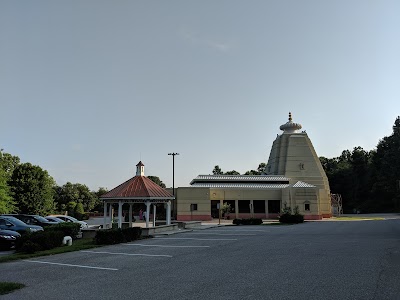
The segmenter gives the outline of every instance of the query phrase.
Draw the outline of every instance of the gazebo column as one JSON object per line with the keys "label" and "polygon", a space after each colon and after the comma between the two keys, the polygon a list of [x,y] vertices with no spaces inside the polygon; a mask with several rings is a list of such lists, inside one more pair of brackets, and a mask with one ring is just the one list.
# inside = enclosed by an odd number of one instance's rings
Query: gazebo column
{"label": "gazebo column", "polygon": [[103,229],[106,229],[107,219],[107,205],[106,201],[104,201],[103,206],[104,206],[103,221]]}
{"label": "gazebo column", "polygon": [[171,201],[169,201],[165,204],[167,204],[166,213],[166,225],[170,225],[171,223]]}
{"label": "gazebo column", "polygon": [[113,219],[113,210],[112,203],[110,203],[109,206],[109,220],[110,228],[112,227]]}
{"label": "gazebo column", "polygon": [[146,218],[145,216],[146,222],[146,227],[149,227],[149,223],[150,207],[150,202],[148,201],[145,202],[146,208],[146,214],[145,212]]}
{"label": "gazebo column", "polygon": [[122,206],[123,204],[121,200],[119,201],[118,212],[118,228],[122,228]]}
{"label": "gazebo column", "polygon": [[153,206],[153,227],[157,226],[156,225],[156,203],[154,203]]}
{"label": "gazebo column", "polygon": [[129,205],[129,227],[132,227],[132,208],[133,204],[131,202]]}

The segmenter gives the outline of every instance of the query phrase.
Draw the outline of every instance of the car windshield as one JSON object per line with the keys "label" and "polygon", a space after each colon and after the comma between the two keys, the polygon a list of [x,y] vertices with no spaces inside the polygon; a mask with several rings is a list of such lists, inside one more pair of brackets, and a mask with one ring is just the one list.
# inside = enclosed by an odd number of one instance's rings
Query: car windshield
{"label": "car windshield", "polygon": [[38,215],[35,215],[35,218],[41,222],[47,223],[48,222],[50,221],[46,219],[45,218]]}
{"label": "car windshield", "polygon": [[68,216],[69,219],[75,222],[77,222],[79,221],[75,218],[70,216]]}
{"label": "car windshield", "polygon": [[57,217],[46,217],[47,220],[57,222],[63,222],[65,221]]}
{"label": "car windshield", "polygon": [[14,217],[8,216],[5,216],[1,217],[11,222],[15,225],[22,226],[27,226],[27,224],[18,219]]}

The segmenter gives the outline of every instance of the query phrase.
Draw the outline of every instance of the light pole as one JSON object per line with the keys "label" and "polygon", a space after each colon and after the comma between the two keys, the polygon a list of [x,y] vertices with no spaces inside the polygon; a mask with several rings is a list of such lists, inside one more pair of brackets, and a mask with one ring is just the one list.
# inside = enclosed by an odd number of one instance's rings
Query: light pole
{"label": "light pole", "polygon": [[172,155],[173,159],[173,194],[175,197],[174,184],[174,159],[176,155],[179,155],[179,153],[177,153],[171,152],[173,153],[168,153],[168,155]]}

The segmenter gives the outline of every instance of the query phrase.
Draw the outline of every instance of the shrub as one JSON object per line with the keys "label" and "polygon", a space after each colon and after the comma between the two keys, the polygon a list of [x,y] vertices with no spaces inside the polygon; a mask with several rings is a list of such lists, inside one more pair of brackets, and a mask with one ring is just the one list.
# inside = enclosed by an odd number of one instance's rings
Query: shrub
{"label": "shrub", "polygon": [[234,219],[233,222],[234,225],[240,225],[241,223],[241,219]]}
{"label": "shrub", "polygon": [[121,229],[117,228],[116,229],[112,229],[102,230],[97,231],[94,239],[96,244],[106,244],[104,245],[116,244],[124,242],[125,239]]}
{"label": "shrub", "polygon": [[61,246],[64,235],[63,231],[41,231],[37,232],[29,233],[23,236],[17,241],[16,248],[17,252],[33,253],[37,251],[43,250],[47,250],[55,248]]}
{"label": "shrub", "polygon": [[128,242],[136,240],[140,238],[141,237],[142,229],[141,227],[129,227],[131,228],[126,228],[122,229],[122,232],[124,236],[126,241]]}
{"label": "shrub", "polygon": [[293,214],[292,211],[290,207],[285,205],[285,206],[283,210],[282,209],[282,214],[280,215],[279,220],[280,223],[293,224],[303,223],[304,221],[304,216],[300,214],[297,205],[295,209]]}
{"label": "shrub", "polygon": [[42,250],[42,248],[36,243],[34,243],[28,240],[23,245],[22,243],[21,248],[17,249],[17,252],[27,253],[28,254],[32,254],[38,251]]}
{"label": "shrub", "polygon": [[122,229],[116,228],[104,230],[100,230],[96,232],[95,241],[96,244],[104,244],[102,245],[116,244],[120,243],[133,241],[139,239],[141,236],[142,231],[141,227],[133,227],[129,228],[126,228]]}
{"label": "shrub", "polygon": [[64,236],[70,236],[74,238],[75,238],[79,235],[80,231],[80,225],[81,224],[77,223],[63,222],[65,223],[61,223],[54,225],[46,227],[45,226],[45,231],[56,231],[63,232],[64,234]]}
{"label": "shrub", "polygon": [[262,224],[262,219],[260,218],[249,218],[245,219],[234,219],[233,222],[234,225],[258,225]]}

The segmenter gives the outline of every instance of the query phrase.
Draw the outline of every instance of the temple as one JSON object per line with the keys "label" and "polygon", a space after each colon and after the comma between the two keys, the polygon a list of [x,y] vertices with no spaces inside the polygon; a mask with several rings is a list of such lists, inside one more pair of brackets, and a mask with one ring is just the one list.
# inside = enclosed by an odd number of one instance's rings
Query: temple
{"label": "temple", "polygon": [[279,127],[283,132],[274,140],[264,174],[260,175],[200,175],[192,180],[189,187],[180,187],[175,190],[176,202],[173,209],[177,220],[183,221],[196,220],[209,220],[213,218],[218,218],[218,208],[225,203],[231,204],[231,211],[227,217],[232,218],[276,218],[284,206],[298,209],[305,219],[314,220],[331,217],[330,190],[328,180],[313,146],[306,132],[301,130],[302,126],[298,123],[293,122],[291,113],[289,113],[289,121]]}

